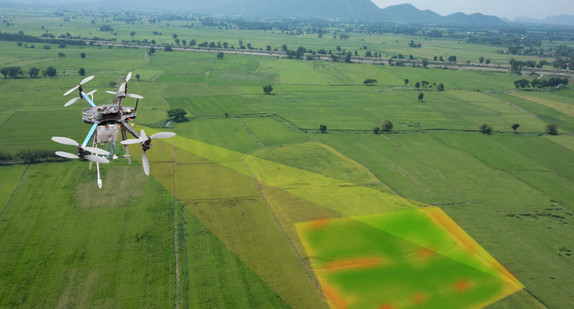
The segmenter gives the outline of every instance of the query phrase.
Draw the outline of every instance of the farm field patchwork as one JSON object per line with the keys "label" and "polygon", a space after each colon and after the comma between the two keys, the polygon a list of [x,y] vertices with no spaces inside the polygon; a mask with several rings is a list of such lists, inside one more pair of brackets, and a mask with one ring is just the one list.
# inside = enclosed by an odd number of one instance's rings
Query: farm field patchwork
{"label": "farm field patchwork", "polygon": [[[18,46],[16,42],[0,41],[0,66],[21,66],[23,70],[53,66],[59,71],[55,78],[0,78],[0,131],[0,152],[13,155],[23,150],[74,150],[51,142],[50,136],[65,136],[81,141],[89,128],[80,122],[84,101],[65,108],[62,94],[80,81],[79,68],[96,77],[84,89],[99,89],[94,96],[99,105],[115,102],[104,90],[116,90],[127,72],[133,71],[129,92],[145,96],[139,103],[135,129],[151,134],[164,130],[178,133],[173,139],[155,140],[148,154],[152,177],[145,178],[140,167],[141,147],[131,147],[132,165],[116,161],[102,167],[104,189],[97,190],[95,171],[89,171],[85,162],[0,165],[0,307],[340,308],[343,303],[349,308],[436,307],[447,304],[457,307],[520,308],[570,308],[574,302],[573,287],[574,165],[570,162],[574,152],[573,91],[570,86],[554,91],[515,90],[516,74],[461,70],[286,59],[226,53],[220,60],[215,53],[159,50],[146,57],[147,49],[34,43],[36,48]],[[67,33],[121,40],[153,39],[160,44],[172,43],[176,32],[180,39],[251,44],[256,49],[304,46],[315,50],[366,49],[390,56],[405,52],[410,39],[422,42],[423,48],[406,50],[418,59],[456,54],[461,62],[487,56],[495,64],[506,65],[511,57],[521,60],[544,58],[497,53],[497,47],[446,38],[432,39],[402,34],[353,34],[349,40],[318,39],[316,34],[291,35],[286,32],[208,28],[199,21],[170,20],[152,24],[145,18],[140,24],[109,20],[117,33],[98,31],[102,21],[86,16],[66,22],[52,11],[43,17],[32,11],[0,9],[0,14],[14,14],[13,26],[0,25],[0,30],[34,35]],[[184,108],[189,120],[168,124],[166,110]],[[391,133],[373,134],[386,118],[394,123]],[[560,136],[543,135],[548,123],[557,123]],[[479,134],[479,126],[485,122],[494,128],[494,134]],[[362,84],[368,77],[377,80],[371,87]],[[262,86],[273,86],[271,95],[264,95]],[[558,46],[559,42],[543,42],[545,48]],[[414,86],[421,81],[430,82],[426,88]],[[328,126],[324,135],[319,132],[319,125]],[[436,90],[439,83],[445,84],[445,91]],[[520,124],[516,135],[510,126]]]}

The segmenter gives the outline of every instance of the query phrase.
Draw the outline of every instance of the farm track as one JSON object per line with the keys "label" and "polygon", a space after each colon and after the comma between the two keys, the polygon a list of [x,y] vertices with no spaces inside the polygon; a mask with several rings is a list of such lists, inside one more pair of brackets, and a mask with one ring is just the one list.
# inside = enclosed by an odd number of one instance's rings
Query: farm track
{"label": "farm track", "polygon": [[[194,47],[190,48],[180,47],[172,47],[173,51],[197,52],[202,53],[219,53],[254,56],[272,57],[277,58],[287,58],[287,53],[277,51],[249,50],[238,50],[218,48],[202,48]],[[427,68],[447,69],[473,71],[498,72],[509,72],[511,66],[495,64],[491,65],[470,63],[472,64],[447,63],[430,61]],[[388,65],[390,59],[396,64],[399,63],[403,66],[413,66],[422,68],[422,60],[393,59],[389,58],[374,58],[357,57],[352,59],[352,63],[379,65]],[[140,45],[112,42],[114,41],[90,40],[82,40],[88,45],[91,43],[98,46],[107,46],[129,48],[148,49],[152,47],[158,50],[163,50],[165,47],[158,45]],[[523,68],[523,73],[538,73],[574,77],[574,71],[549,69]],[[303,61],[313,61],[332,62],[331,57],[325,56],[315,56],[314,60],[299,60]]]}
{"label": "farm track", "polygon": [[[212,119],[235,118],[247,118],[270,117],[282,123],[287,128],[299,132],[305,132],[320,133],[320,129],[308,128],[301,128],[291,121],[279,115],[270,113],[253,113],[251,114],[228,114],[228,116],[220,115],[208,115],[189,117],[190,120],[197,119]],[[431,132],[446,132],[469,133],[481,133],[480,130],[462,129],[429,128],[431,129],[403,130],[395,130],[385,134],[423,134]],[[357,134],[373,133],[372,129],[328,129],[328,132],[340,133]],[[493,134],[504,135],[524,135],[535,136],[544,135],[544,132],[524,132],[518,133],[499,131],[494,131]]]}
{"label": "farm track", "polygon": [[22,173],[19,179],[17,184],[11,194],[8,200],[4,206],[1,213],[0,214],[0,221],[12,200],[14,196],[14,195],[18,190],[20,185],[27,174],[30,167],[29,163],[26,168]]}

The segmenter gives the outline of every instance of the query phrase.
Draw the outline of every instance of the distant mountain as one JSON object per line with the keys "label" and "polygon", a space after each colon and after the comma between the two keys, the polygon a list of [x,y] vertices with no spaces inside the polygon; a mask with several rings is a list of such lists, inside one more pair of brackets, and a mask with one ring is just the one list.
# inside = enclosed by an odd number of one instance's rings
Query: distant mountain
{"label": "distant mountain", "polygon": [[455,25],[476,26],[483,26],[502,27],[508,24],[501,19],[495,16],[490,16],[476,13],[469,15],[462,13],[455,13],[444,17],[447,24]]}
{"label": "distant mountain", "polygon": [[546,24],[555,25],[563,25],[574,26],[574,16],[570,15],[558,15],[556,16],[549,16],[544,19],[537,19],[526,17],[519,17],[514,20],[515,22],[526,23]]}
{"label": "distant mountain", "polygon": [[390,6],[380,10],[379,15],[382,19],[381,21],[389,22],[406,23],[417,23],[424,24],[435,23],[439,23],[443,21],[444,17],[430,10],[420,10],[410,4],[400,4],[398,5]]}
{"label": "distant mountain", "polygon": [[184,0],[123,0],[119,2],[115,0],[93,0],[89,2],[78,0],[26,0],[12,1],[0,0],[0,7],[2,2],[14,4],[15,1],[21,5],[33,5],[45,7],[50,5],[61,7],[76,7],[80,5],[93,7],[131,9],[186,11],[211,15],[266,17],[274,18],[279,17],[323,18],[345,21],[385,22],[447,25],[499,27],[507,24],[497,17],[477,13],[470,15],[459,13],[446,16],[442,16],[430,10],[420,10],[409,3],[391,6],[381,9],[370,0]]}

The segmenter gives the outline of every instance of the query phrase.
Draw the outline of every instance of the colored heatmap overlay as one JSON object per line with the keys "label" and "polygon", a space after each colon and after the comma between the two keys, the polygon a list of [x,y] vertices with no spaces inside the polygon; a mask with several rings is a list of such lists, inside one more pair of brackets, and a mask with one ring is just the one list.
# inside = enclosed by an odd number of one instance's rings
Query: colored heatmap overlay
{"label": "colored heatmap overlay", "polygon": [[481,308],[523,289],[522,285],[441,210],[435,207],[429,207],[360,217],[313,221],[295,224],[313,268],[331,308]]}
{"label": "colored heatmap overlay", "polygon": [[[168,139],[153,141],[155,146],[148,152],[152,175],[192,212],[245,263],[291,306],[302,303],[300,291],[293,294],[292,281],[303,290],[314,288],[309,281],[297,281],[305,278],[309,269],[300,265],[285,272],[278,271],[276,262],[279,258],[293,262],[308,258],[326,299],[332,308],[481,308],[523,289],[522,285],[444,213],[437,207],[420,208],[421,203],[409,200],[394,194],[332,178],[179,136]],[[265,191],[279,191],[289,199],[276,206],[280,213],[299,204],[314,208],[318,216],[308,214],[311,218],[282,222],[290,242],[297,250],[299,257],[292,256],[294,252],[276,249],[276,254],[253,254],[254,245],[267,246],[280,242],[286,245],[289,241],[265,230],[255,230],[245,227],[241,220],[227,220],[220,226],[216,222],[237,216],[231,213],[236,207],[207,207],[215,210],[207,212],[193,205],[193,201],[225,196],[230,199],[252,197],[258,192],[249,186],[252,178],[261,184]],[[318,213],[329,213],[319,209],[333,211],[344,218],[323,216]],[[137,160],[142,152],[136,147],[131,155]],[[158,131],[146,128],[150,135]],[[257,242],[259,236],[269,242]],[[206,167],[211,167],[202,173],[197,171]],[[247,237],[240,237],[245,233],[252,233]],[[230,230],[243,232],[229,234]],[[311,307],[313,302],[303,302]]]}

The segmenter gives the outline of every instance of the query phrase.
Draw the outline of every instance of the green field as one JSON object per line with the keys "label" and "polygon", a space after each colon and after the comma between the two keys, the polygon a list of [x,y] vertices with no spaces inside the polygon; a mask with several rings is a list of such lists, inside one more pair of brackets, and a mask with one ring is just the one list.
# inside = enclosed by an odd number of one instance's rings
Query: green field
{"label": "green field", "polygon": [[[27,163],[16,160],[0,167],[0,307],[178,308],[339,308],[323,281],[328,276],[317,269],[341,259],[364,258],[353,250],[377,248],[370,253],[388,255],[394,242],[407,253],[420,247],[439,251],[429,243],[434,226],[390,215],[399,211],[438,209],[457,223],[468,241],[474,241],[482,250],[462,253],[441,248],[443,255],[429,271],[413,270],[409,254],[392,257],[401,267],[334,275],[326,280],[348,295],[356,294],[354,306],[367,308],[386,305],[377,294],[394,283],[378,279],[408,274],[400,284],[415,283],[417,291],[402,289],[399,294],[411,303],[451,294],[457,274],[485,284],[463,303],[449,303],[451,307],[528,308],[568,308],[574,306],[574,162],[574,91],[570,86],[554,91],[518,91],[512,82],[520,77],[506,73],[301,60],[230,54],[219,60],[213,52],[159,51],[145,59],[143,49],[78,46],[22,48],[14,42],[0,41],[0,66],[57,68],[57,77],[7,79],[0,76],[0,153],[14,155],[26,150],[74,151],[74,147],[55,144],[49,137],[66,136],[81,142],[90,128],[80,120],[84,101],[65,108],[62,94],[83,78],[77,74],[80,66],[96,78],[84,87],[87,91],[96,89],[95,103],[113,103],[113,96],[106,94],[131,70],[134,74],[128,90],[143,96],[135,122],[137,130],[177,132],[176,138],[155,141],[149,153],[151,177],[144,177],[140,166],[141,148],[132,147],[132,166],[119,159],[102,167],[104,189],[97,189],[95,171],[89,171],[86,162]],[[13,18],[14,26],[0,25],[0,31],[34,35],[67,33],[121,40],[151,38],[160,43],[173,43],[173,32],[186,40],[248,42],[257,48],[288,46],[333,49],[338,45],[351,51],[365,46],[384,55],[415,53],[416,59],[456,53],[461,62],[487,56],[496,64],[507,64],[511,55],[496,53],[497,47],[446,39],[425,39],[404,35],[368,35],[356,32],[349,40],[318,39],[315,35],[286,35],[279,31],[221,30],[177,20],[157,24],[110,21],[117,34],[99,31],[100,19],[91,25],[92,15],[63,22],[63,16],[22,10],[0,10],[0,15]],[[489,265],[516,278],[519,287],[499,294],[495,270],[475,270],[486,255]],[[301,225],[351,221],[355,223],[302,235]],[[167,109],[185,108],[189,121],[167,124]],[[395,125],[389,134],[372,133],[387,118]],[[545,135],[546,124],[557,123],[559,136]],[[409,50],[406,45],[412,39],[423,41],[422,49]],[[493,134],[481,134],[478,127],[485,122],[494,128]],[[427,89],[415,89],[415,82],[429,81]],[[378,80],[374,86],[362,85],[367,77]],[[272,95],[262,94],[265,85],[273,85]],[[450,288],[441,296],[440,283]],[[328,126],[325,135],[319,131],[320,124]],[[444,82],[445,92],[435,89]],[[520,124],[516,134],[510,126]],[[444,281],[430,280],[444,275]],[[136,104],[129,98],[125,106]],[[408,228],[420,223],[423,228]]]}

